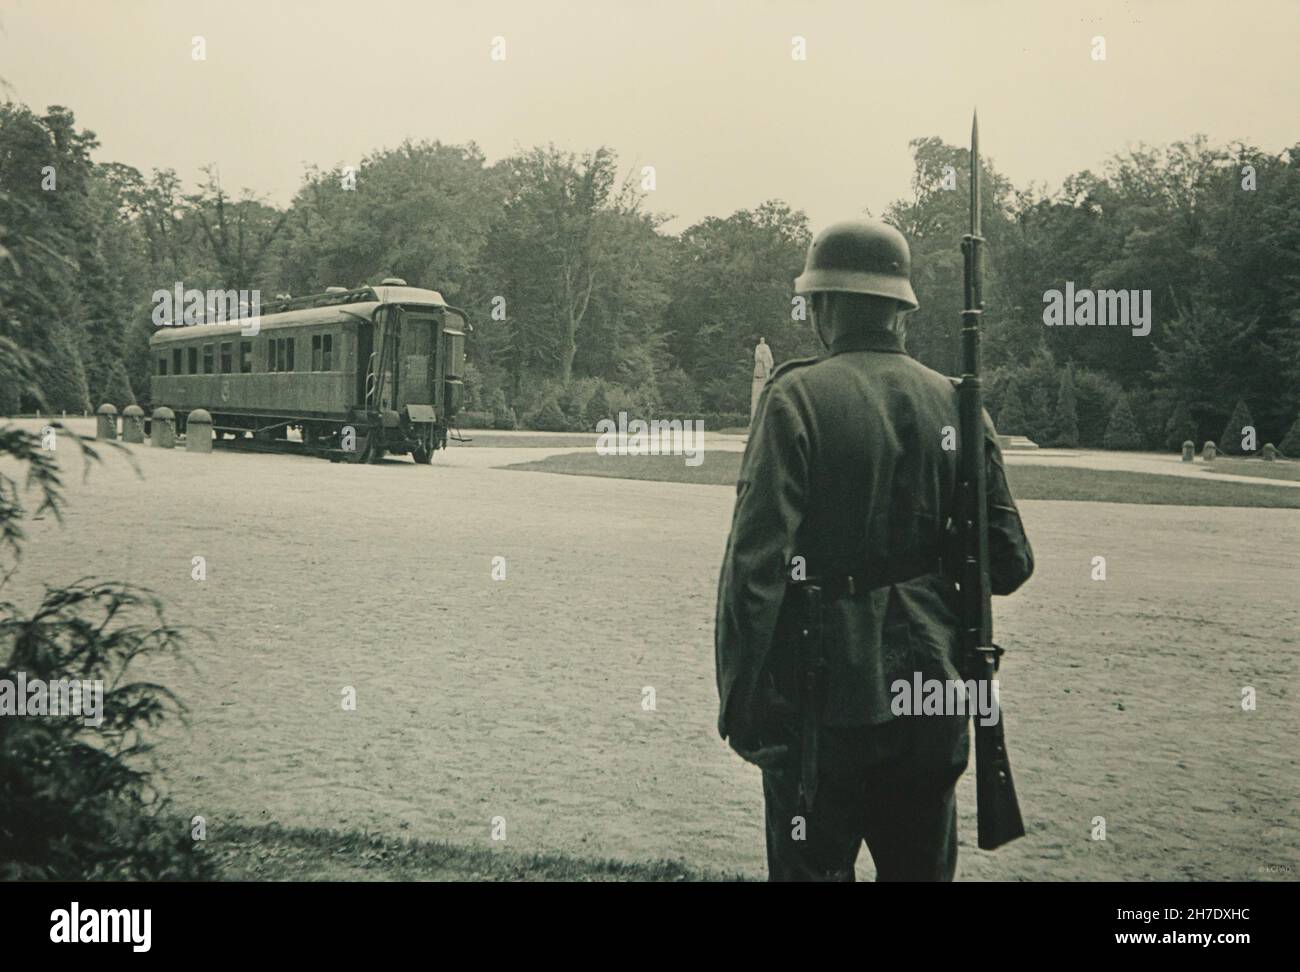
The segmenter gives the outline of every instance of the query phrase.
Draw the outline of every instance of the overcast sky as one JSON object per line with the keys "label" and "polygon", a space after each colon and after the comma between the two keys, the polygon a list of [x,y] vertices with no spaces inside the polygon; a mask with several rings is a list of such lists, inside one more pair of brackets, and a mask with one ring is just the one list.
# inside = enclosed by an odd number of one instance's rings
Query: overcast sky
{"label": "overcast sky", "polygon": [[[1202,132],[1218,143],[1242,138],[1273,152],[1300,141],[1300,0],[1149,0],[1142,2],[947,0],[729,0],[391,2],[387,0],[150,0],[0,0],[0,71],[9,97],[36,108],[64,104],[101,139],[100,160],[174,169],[193,184],[203,164],[217,163],[226,189],[250,188],[275,203],[289,202],[307,164],[348,164],[406,138],[478,143],[490,160],[541,142],[577,150],[608,144],[626,167],[656,166],[657,186],[650,208],[679,216],[670,229],[777,197],[808,212],[815,227],[869,208],[876,213],[910,189],[909,139],[930,134],[964,145],[973,104],[979,106],[984,154],[1019,187],[1035,181],[1056,188],[1064,177],[1141,142],[1162,143]],[[192,60],[191,38],[205,37],[206,61]],[[795,35],[806,38],[807,61],[790,56]],[[494,36],[505,38],[505,61],[490,59]],[[1096,36],[1104,37],[1106,60],[1092,59]]]}

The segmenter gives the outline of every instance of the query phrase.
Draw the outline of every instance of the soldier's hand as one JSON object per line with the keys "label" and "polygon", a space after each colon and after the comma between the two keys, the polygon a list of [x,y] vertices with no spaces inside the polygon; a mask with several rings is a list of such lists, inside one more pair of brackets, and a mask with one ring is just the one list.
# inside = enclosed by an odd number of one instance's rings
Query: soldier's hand
{"label": "soldier's hand", "polygon": [[756,738],[740,739],[733,735],[728,741],[735,752],[745,760],[765,770],[775,770],[787,765],[791,749],[788,744],[780,743],[768,744]]}

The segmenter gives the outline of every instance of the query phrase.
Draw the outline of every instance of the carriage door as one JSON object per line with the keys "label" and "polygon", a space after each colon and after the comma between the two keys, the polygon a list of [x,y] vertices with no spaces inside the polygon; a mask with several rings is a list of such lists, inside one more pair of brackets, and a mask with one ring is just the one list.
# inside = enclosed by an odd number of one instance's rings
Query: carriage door
{"label": "carriage door", "polygon": [[371,360],[373,349],[373,339],[374,325],[369,322],[359,322],[356,329],[356,353],[354,357],[356,364],[356,386],[355,402],[370,405],[367,401],[367,390],[368,378],[375,364]]}
{"label": "carriage door", "polygon": [[437,323],[435,316],[427,314],[408,313],[403,316],[400,343],[401,376],[396,408],[412,404],[434,404],[432,370],[435,364],[435,345],[434,340]]}
{"label": "carriage door", "polygon": [[377,309],[374,316],[373,346],[371,350],[372,366],[366,370],[373,372],[367,378],[367,404],[369,408],[383,410],[397,408],[395,401],[396,393],[402,380],[398,362],[400,351],[400,338],[403,322],[401,308],[389,306]]}

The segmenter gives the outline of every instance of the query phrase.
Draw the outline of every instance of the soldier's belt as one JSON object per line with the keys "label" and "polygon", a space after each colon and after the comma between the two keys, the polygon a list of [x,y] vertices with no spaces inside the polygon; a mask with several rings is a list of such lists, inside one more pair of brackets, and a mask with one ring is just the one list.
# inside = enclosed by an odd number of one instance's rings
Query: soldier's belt
{"label": "soldier's belt", "polygon": [[824,602],[849,597],[866,596],[872,591],[908,582],[925,576],[942,572],[942,561],[936,559],[917,562],[889,571],[868,571],[849,574],[827,575],[812,577],[801,583],[821,588]]}

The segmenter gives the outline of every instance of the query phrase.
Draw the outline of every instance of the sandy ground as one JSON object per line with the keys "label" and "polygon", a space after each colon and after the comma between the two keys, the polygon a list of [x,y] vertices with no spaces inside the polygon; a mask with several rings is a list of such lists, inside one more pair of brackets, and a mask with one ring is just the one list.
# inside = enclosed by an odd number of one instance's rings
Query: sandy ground
{"label": "sandy ground", "polygon": [[[161,753],[181,812],[206,815],[215,840],[222,820],[363,829],[490,846],[492,817],[504,817],[509,847],[638,859],[679,858],[705,868],[764,873],[759,778],[718,740],[711,636],[714,587],[731,511],[731,489],[507,471],[491,467],[542,457],[539,449],[453,449],[425,468],[400,459],[375,466],[335,465],[307,458],[222,452],[206,456],[134,446],[143,479],[113,456],[84,483],[73,467],[66,527],[47,519],[28,524],[32,542],[7,595],[31,604],[43,584],[91,575],[132,579],[163,594],[174,619],[212,632],[190,649],[197,668],[159,671],[191,707],[191,729],[167,733]],[[1009,743],[1030,836],[992,855],[974,849],[973,777],[962,781],[963,877],[1000,879],[1296,879],[1300,866],[1297,673],[1296,513],[1286,511],[1026,501],[1022,510],[1038,559],[1038,573],[1020,593],[997,603]],[[1090,580],[1091,557],[1107,557],[1108,580]],[[1242,686],[1257,690],[1258,711],[1240,710]],[[208,580],[191,580],[191,557],[207,558]],[[342,711],[343,687],[356,688],[357,712]],[[506,580],[492,580],[492,557],[506,557]],[[1089,839],[1097,816],[1106,817],[1107,840]],[[641,707],[647,686],[655,692],[656,710]],[[864,851],[859,874],[873,873]]]}

